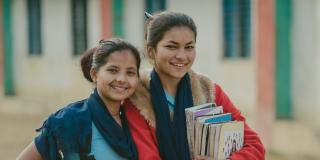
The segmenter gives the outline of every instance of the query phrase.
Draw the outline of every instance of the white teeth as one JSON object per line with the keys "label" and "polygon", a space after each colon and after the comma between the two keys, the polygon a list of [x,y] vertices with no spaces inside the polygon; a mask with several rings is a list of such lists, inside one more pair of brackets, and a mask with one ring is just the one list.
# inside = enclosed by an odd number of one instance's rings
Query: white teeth
{"label": "white teeth", "polygon": [[182,67],[185,65],[183,64],[174,64],[175,66]]}
{"label": "white teeth", "polygon": [[121,87],[113,86],[113,88],[119,91],[123,91],[127,89],[125,87]]}

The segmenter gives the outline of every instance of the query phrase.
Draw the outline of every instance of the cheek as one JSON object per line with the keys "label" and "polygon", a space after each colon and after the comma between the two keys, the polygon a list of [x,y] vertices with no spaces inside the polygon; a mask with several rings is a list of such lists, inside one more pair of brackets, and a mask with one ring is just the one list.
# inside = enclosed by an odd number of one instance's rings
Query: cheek
{"label": "cheek", "polygon": [[110,82],[112,81],[113,77],[110,75],[105,74],[101,74],[97,76],[97,82],[101,84],[111,83]]}
{"label": "cheek", "polygon": [[196,54],[195,53],[191,53],[189,56],[189,60],[193,62],[194,62],[195,58],[196,58]]}
{"label": "cheek", "polygon": [[160,48],[156,51],[158,52],[155,52],[154,56],[156,60],[160,60],[162,61],[170,59],[170,57],[173,57],[171,56],[175,54],[173,53],[168,50],[162,49],[164,48]]}
{"label": "cheek", "polygon": [[131,88],[132,87],[136,86],[139,80],[137,73],[136,75],[124,75],[126,80],[127,86],[128,84]]}
{"label": "cheek", "polygon": [[138,81],[139,81],[138,77],[131,80],[131,85],[133,89],[137,89],[136,88],[138,85]]}

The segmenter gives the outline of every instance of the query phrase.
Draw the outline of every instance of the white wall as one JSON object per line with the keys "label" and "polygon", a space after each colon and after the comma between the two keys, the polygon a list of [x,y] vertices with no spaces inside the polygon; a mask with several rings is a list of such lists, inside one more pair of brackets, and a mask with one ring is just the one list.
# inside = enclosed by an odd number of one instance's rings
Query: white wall
{"label": "white wall", "polygon": [[89,0],[88,3],[88,15],[87,19],[88,25],[87,23],[88,31],[88,48],[91,48],[97,46],[99,41],[102,39],[101,17],[100,4],[100,0]]}
{"label": "white wall", "polygon": [[[26,1],[17,0],[13,0],[15,1],[12,1],[12,19],[13,49],[13,54],[14,59],[13,66],[15,85],[15,88],[19,95],[19,91],[24,87],[23,83],[18,79],[22,79],[23,75],[21,75],[27,72],[27,68],[25,67],[24,60],[27,55],[28,46],[27,39],[28,39],[27,34],[27,17],[26,12],[27,14],[26,5]],[[23,81],[27,81],[26,77]]]}
{"label": "white wall", "polygon": [[302,1],[298,0],[294,0],[293,2],[292,45],[292,97],[294,113],[294,117],[304,120],[310,124],[317,125],[319,126],[320,118],[318,114],[320,111],[320,84],[319,86],[320,78],[320,32],[320,1],[312,0],[308,0]]}
{"label": "white wall", "polygon": [[144,27],[145,21],[144,17],[145,7],[145,0],[133,0],[135,1],[129,0],[125,0],[124,2],[124,6],[123,11],[124,9],[123,18],[124,36],[125,40],[126,40],[131,43],[135,46],[137,47],[141,54],[142,60],[141,68],[147,68],[151,67],[151,66],[148,61],[143,55],[144,55]]}
{"label": "white wall", "polygon": [[42,46],[42,52],[41,56],[32,56],[28,55],[27,18],[26,1],[15,0],[13,3],[13,19],[14,57],[15,55],[14,68],[15,82],[17,94],[29,97],[37,97],[35,96],[48,97],[58,99],[63,98],[70,99],[87,96],[91,85],[85,81],[82,75],[79,64],[79,57],[72,56],[71,17],[70,5],[69,1],[57,0],[59,1],[45,0],[42,1]]}
{"label": "white wall", "polygon": [[136,46],[140,49],[143,49],[144,45],[144,36],[143,38],[144,32],[144,13],[145,9],[144,4],[144,0],[133,0],[135,1],[129,0],[125,0],[124,2],[124,6],[123,10],[124,10],[123,16],[124,34],[125,39]]}

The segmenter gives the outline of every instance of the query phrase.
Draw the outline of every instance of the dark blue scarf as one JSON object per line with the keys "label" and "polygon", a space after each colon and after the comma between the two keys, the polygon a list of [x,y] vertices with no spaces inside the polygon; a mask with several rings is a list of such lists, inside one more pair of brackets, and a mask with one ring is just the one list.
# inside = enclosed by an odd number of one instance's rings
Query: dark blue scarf
{"label": "dark blue scarf", "polygon": [[71,104],[63,108],[52,115],[45,121],[42,127],[37,130],[43,132],[34,140],[37,148],[44,159],[53,160],[61,159],[62,155],[61,150],[63,154],[74,153],[79,153],[81,160],[87,159],[92,159],[93,157],[88,155],[91,149],[92,126],[92,122],[94,123],[99,131],[106,141],[119,155],[128,159],[138,159],[136,148],[129,131],[126,118],[124,114],[120,116],[122,123],[122,129],[117,123],[110,114],[98,94],[97,90],[95,89],[88,99]]}
{"label": "dark blue scarf", "polygon": [[112,148],[116,151],[119,155],[128,159],[137,159],[137,152],[136,147],[132,139],[129,129],[126,117],[125,116],[122,107],[120,116],[122,124],[122,127],[116,122],[106,107],[102,100],[98,94],[97,90],[95,89],[93,94],[90,97],[88,102],[90,106],[92,120],[95,125],[101,134]]}
{"label": "dark blue scarf", "polygon": [[193,105],[193,100],[191,88],[189,75],[187,74],[183,77],[179,83],[175,99],[175,104],[173,121],[171,123],[168,105],[164,90],[160,79],[158,75],[154,69],[151,73],[150,87],[151,99],[154,108],[156,119],[156,133],[158,141],[158,148],[162,159],[169,160],[190,160],[189,148],[188,145],[186,127],[186,123],[185,108],[192,107]]}

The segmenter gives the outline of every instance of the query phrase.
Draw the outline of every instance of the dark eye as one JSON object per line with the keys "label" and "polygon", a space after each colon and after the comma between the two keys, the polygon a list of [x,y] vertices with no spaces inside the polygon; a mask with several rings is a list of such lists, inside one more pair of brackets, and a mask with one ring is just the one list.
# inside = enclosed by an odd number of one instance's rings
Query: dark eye
{"label": "dark eye", "polygon": [[174,45],[166,45],[165,47],[171,50],[178,48]]}
{"label": "dark eye", "polygon": [[130,76],[136,76],[137,73],[134,71],[129,71],[126,73]]}
{"label": "dark eye", "polygon": [[194,46],[193,45],[190,45],[185,47],[187,50],[193,50],[194,48]]}
{"label": "dark eye", "polygon": [[117,70],[115,69],[107,69],[107,71],[113,74],[117,73]]}

